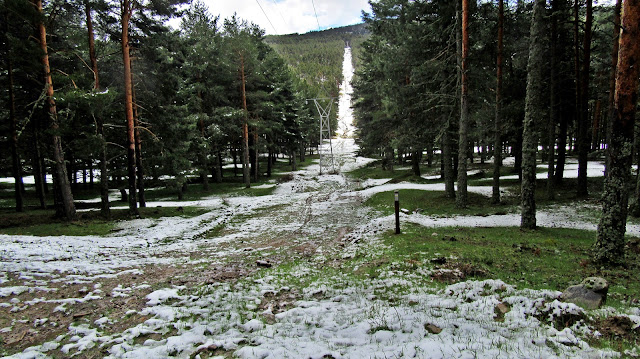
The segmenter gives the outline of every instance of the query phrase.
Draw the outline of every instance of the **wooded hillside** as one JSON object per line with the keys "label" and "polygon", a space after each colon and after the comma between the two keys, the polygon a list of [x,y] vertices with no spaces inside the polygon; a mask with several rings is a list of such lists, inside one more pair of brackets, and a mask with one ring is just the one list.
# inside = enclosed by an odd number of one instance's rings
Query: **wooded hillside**
{"label": "wooded hillside", "polygon": [[[170,186],[180,198],[187,182],[200,181],[206,190],[211,182],[223,182],[223,165],[232,163],[243,168],[243,181],[247,187],[260,176],[270,176],[272,164],[279,154],[302,159],[317,146],[317,120],[313,104],[305,103],[307,98],[337,94],[345,39],[351,39],[362,26],[313,34],[270,38],[268,46],[262,29],[239,18],[221,19],[212,15],[202,2],[194,2],[181,17],[181,26],[177,31],[166,26],[166,20],[177,15],[181,2],[172,0],[148,3],[139,1],[39,2],[4,0],[2,4],[2,47],[0,113],[1,146],[0,175],[15,178],[15,197],[5,202],[18,211],[55,205],[59,217],[76,218],[73,202],[80,183],[100,183],[103,187],[102,213],[109,215],[107,191],[116,187],[129,194],[130,214],[136,215],[138,206],[145,206],[145,186]],[[25,176],[33,178],[35,185],[26,190],[22,180]],[[286,66],[295,53],[301,57],[298,65]],[[268,160],[260,165],[258,159],[264,154]],[[295,38],[305,39],[299,47]]]}

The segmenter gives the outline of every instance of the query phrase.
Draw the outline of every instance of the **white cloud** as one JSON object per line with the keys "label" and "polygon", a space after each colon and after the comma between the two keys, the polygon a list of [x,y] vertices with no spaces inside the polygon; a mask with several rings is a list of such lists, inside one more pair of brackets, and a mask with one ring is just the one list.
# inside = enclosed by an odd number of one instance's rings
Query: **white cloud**
{"label": "white cloud", "polygon": [[[312,0],[275,0],[203,0],[212,15],[220,15],[221,19],[230,17],[235,13],[240,18],[257,24],[269,34],[305,33],[311,31],[318,30],[318,22],[321,29],[361,23],[361,10],[370,11],[370,7],[367,0]],[[315,4],[315,13],[313,4]],[[260,7],[264,10],[264,14]]]}

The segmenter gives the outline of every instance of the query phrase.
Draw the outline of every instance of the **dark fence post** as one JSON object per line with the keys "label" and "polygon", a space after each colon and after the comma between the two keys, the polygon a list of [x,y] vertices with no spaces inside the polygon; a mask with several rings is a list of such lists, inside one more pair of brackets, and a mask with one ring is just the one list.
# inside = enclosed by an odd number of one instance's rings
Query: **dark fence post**
{"label": "dark fence post", "polygon": [[400,234],[400,228],[399,213],[400,209],[399,202],[399,192],[397,189],[395,192],[394,190],[395,208],[395,232],[396,234]]}

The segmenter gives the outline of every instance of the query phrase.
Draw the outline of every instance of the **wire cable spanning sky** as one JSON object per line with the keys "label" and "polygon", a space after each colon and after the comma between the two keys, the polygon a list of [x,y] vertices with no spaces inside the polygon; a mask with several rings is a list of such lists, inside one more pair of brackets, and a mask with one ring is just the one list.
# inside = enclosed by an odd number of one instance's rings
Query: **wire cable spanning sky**
{"label": "wire cable spanning sky", "polygon": [[212,15],[220,15],[221,19],[231,17],[235,12],[239,18],[258,24],[269,35],[279,34],[304,33],[315,30],[356,24],[362,22],[361,15],[362,11],[370,12],[370,7],[367,0],[272,0],[271,2],[263,0],[203,0]]}

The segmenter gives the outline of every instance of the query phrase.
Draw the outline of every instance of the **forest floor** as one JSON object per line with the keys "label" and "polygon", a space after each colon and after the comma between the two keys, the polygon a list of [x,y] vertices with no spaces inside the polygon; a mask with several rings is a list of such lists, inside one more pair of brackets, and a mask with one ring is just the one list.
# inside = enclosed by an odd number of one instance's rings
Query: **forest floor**
{"label": "forest floor", "polygon": [[[511,358],[607,358],[640,356],[640,285],[635,277],[640,265],[640,224],[629,223],[629,265],[625,268],[603,269],[590,264],[589,252],[598,215],[598,201],[566,199],[540,204],[537,231],[518,230],[517,187],[505,186],[503,205],[487,206],[491,183],[472,173],[470,210],[455,210],[442,195],[443,185],[428,173],[421,178],[389,179],[369,165],[373,160],[355,156],[353,140],[334,140],[336,174],[319,175],[317,163],[275,181],[254,187],[251,192],[236,190],[176,202],[160,198],[148,202],[147,217],[101,226],[80,222],[73,227],[88,227],[86,235],[61,236],[54,232],[28,236],[29,228],[1,228],[0,240],[0,354],[13,358],[103,357],[120,358]],[[608,304],[599,310],[586,310],[558,299],[562,290],[590,275],[602,275],[611,282]],[[394,236],[393,191],[400,189],[402,234]],[[594,163],[595,175],[601,169]]]}

